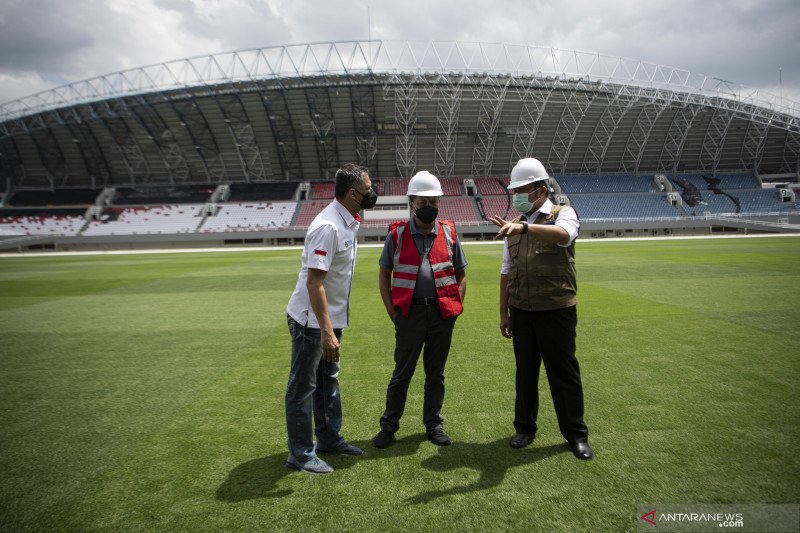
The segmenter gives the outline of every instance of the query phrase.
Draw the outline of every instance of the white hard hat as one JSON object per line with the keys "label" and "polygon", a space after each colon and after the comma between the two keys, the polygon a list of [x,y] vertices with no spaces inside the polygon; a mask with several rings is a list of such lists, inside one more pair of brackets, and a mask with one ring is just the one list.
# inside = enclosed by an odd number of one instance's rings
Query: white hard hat
{"label": "white hard hat", "polygon": [[[514,166],[511,172],[511,182],[507,188],[514,189],[533,183],[544,181],[546,182],[550,179],[543,164],[537,159],[533,158],[523,158]],[[548,188],[552,191],[550,187],[548,182]]]}
{"label": "white hard hat", "polygon": [[440,182],[436,176],[427,171],[419,171],[410,180],[408,186],[407,195],[420,196],[443,196],[443,193]]}

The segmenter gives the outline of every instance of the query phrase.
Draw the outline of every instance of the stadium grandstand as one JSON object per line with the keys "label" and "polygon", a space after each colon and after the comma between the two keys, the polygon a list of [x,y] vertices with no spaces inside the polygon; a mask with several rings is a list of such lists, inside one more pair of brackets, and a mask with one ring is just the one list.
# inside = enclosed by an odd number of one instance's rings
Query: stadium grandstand
{"label": "stadium grandstand", "polygon": [[389,221],[408,216],[405,194],[409,177],[419,170],[429,170],[442,179],[441,216],[455,220],[466,238],[490,238],[495,232],[488,218],[513,215],[505,188],[510,167],[521,157],[537,157],[548,167],[557,202],[575,206],[582,220],[582,237],[799,231],[800,103],[681,69],[629,59],[539,46],[449,42],[356,41],[269,47],[185,59],[117,72],[59,87],[0,105],[0,172],[5,187],[0,198],[0,245],[8,249],[209,246],[294,242],[334,196],[333,176],[341,164],[354,161],[368,168],[380,198],[376,209],[366,214],[361,238],[380,240]]}

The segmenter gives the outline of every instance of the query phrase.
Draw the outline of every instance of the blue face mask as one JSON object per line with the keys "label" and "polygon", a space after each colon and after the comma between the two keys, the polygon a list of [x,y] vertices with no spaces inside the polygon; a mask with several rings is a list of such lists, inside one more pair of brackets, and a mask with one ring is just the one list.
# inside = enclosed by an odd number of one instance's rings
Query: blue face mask
{"label": "blue face mask", "polygon": [[525,214],[529,212],[533,209],[533,203],[528,200],[529,193],[517,193],[513,195],[513,205],[515,209],[521,213]]}

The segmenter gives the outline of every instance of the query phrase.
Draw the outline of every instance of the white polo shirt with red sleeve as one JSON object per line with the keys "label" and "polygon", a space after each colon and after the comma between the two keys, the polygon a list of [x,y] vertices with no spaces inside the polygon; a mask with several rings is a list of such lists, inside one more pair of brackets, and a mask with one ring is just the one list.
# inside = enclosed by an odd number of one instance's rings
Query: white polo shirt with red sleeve
{"label": "white polo shirt with red sleeve", "polygon": [[296,286],[287,306],[287,313],[299,324],[318,329],[320,326],[311,305],[307,287],[308,273],[309,268],[327,271],[323,284],[325,290],[330,320],[334,329],[345,328],[349,323],[349,299],[356,256],[356,239],[361,220],[356,218],[337,200],[335,200],[320,212],[310,225],[306,235],[303,252],[301,256],[301,267]]}

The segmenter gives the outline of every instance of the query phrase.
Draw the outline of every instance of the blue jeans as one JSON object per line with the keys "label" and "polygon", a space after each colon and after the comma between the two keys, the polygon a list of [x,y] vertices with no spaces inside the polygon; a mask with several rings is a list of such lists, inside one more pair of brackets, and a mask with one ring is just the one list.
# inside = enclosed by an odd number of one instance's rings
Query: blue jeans
{"label": "blue jeans", "polygon": [[[321,447],[328,449],[334,449],[346,441],[340,434],[342,419],[342,412],[338,378],[339,363],[325,361],[323,357],[320,330],[301,325],[289,318],[288,323],[292,341],[291,366],[285,400],[285,405],[289,450],[298,462],[303,463],[316,456],[312,432],[312,412],[317,440]],[[342,329],[334,329],[334,334],[341,341]]]}

